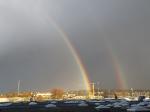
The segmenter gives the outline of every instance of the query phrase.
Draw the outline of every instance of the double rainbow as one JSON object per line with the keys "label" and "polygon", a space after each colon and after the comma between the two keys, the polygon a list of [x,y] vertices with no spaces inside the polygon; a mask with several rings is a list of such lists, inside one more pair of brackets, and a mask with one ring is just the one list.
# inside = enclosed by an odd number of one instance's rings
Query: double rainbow
{"label": "double rainbow", "polygon": [[[85,87],[87,91],[91,92],[91,87],[89,77],[87,70],[86,70],[84,65],[81,59],[79,54],[69,39],[69,37],[67,33],[63,30],[64,29],[59,26],[61,25],[58,25],[56,21],[50,17],[48,18],[50,19],[48,19],[50,23],[56,30],[63,39],[66,44],[70,50],[70,51],[72,54],[72,55],[74,58],[80,70],[81,74]],[[124,73],[120,63],[119,62],[119,61],[115,52],[115,51],[112,46],[108,39],[104,38],[106,39],[104,39],[108,48],[108,50],[110,54],[110,55],[112,58],[112,63],[115,71],[115,75],[117,83],[117,87],[118,85],[117,89],[125,89],[127,88],[127,84],[126,82]]]}

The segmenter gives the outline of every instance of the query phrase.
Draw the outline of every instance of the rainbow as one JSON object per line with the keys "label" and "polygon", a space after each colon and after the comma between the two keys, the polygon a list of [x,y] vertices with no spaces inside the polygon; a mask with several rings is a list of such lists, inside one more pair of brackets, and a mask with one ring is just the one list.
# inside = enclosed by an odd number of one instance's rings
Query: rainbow
{"label": "rainbow", "polygon": [[[63,27],[62,29],[53,18],[49,17],[48,16],[48,20],[52,26],[56,29],[59,34],[63,39],[64,41],[67,45],[70,50],[70,51],[76,62],[80,70],[81,74],[86,90],[89,91],[89,96],[91,93],[90,94],[91,90],[91,87],[88,73],[81,59],[79,54],[69,39],[69,37],[67,33],[63,30]],[[115,76],[117,83],[117,89],[127,89],[127,85],[125,75],[123,69],[123,68],[120,63],[115,51],[112,46],[108,39],[106,38],[104,38],[105,41],[107,45],[108,49],[109,52],[112,59],[112,63],[115,71]]]}
{"label": "rainbow", "polygon": [[117,84],[117,89],[127,89],[128,85],[127,87],[127,84],[124,71],[122,66],[119,60],[116,52],[112,45],[108,39],[108,38],[105,37],[104,39],[108,49],[108,51],[111,57],[112,63],[115,73],[115,77]]}
{"label": "rainbow", "polygon": [[59,34],[63,39],[64,41],[67,45],[70,50],[70,51],[72,54],[72,55],[74,58],[80,70],[82,77],[85,87],[85,88],[89,93],[91,90],[91,89],[89,77],[87,70],[86,70],[84,65],[81,59],[79,54],[69,39],[69,38],[66,32],[58,25],[56,21],[55,21],[51,18],[49,18],[49,20],[52,26],[56,29]]}
{"label": "rainbow", "polygon": [[116,56],[114,55],[112,55],[112,61],[114,66],[116,81],[117,79],[117,89],[127,89],[127,85],[125,76],[122,68],[121,65],[118,60]]}

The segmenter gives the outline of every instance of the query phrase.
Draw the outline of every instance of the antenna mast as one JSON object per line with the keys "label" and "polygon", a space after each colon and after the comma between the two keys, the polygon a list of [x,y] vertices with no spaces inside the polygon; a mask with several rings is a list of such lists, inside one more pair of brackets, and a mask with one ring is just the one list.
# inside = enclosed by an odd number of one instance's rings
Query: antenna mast
{"label": "antenna mast", "polygon": [[18,82],[18,89],[17,87],[18,93],[18,97],[20,93],[20,79]]}

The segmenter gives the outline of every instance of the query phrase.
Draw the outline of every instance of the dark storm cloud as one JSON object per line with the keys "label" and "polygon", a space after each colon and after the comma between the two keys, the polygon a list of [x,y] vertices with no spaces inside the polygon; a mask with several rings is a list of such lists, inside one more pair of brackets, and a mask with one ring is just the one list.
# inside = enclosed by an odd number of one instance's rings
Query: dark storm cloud
{"label": "dark storm cloud", "polygon": [[[0,77],[1,75],[0,84],[1,90],[15,90],[17,81],[19,78],[22,82],[22,89],[26,90],[29,89],[47,89],[53,87],[78,88],[81,86],[80,72],[71,54],[64,41],[50,22],[52,22],[47,18],[53,18],[62,29],[68,33],[69,38],[77,49],[89,73],[91,80],[95,82],[99,81],[103,88],[115,88],[117,87],[113,62],[112,59],[112,55],[115,55],[121,65],[129,87],[138,88],[149,88],[148,84],[150,76],[149,74],[150,58],[150,37],[149,39],[150,31],[150,6],[149,8],[150,1],[148,0],[143,1],[139,0],[90,0],[77,0],[73,1],[69,0],[33,0],[27,1],[11,0],[8,2],[4,1],[0,1]],[[77,82],[79,86],[76,86]]]}

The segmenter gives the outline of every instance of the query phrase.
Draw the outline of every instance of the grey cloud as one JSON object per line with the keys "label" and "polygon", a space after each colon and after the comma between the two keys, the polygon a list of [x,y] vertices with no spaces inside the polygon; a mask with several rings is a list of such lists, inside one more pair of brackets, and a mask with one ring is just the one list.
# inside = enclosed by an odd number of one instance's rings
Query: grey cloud
{"label": "grey cloud", "polygon": [[116,88],[117,86],[114,67],[112,59],[112,55],[115,55],[118,61],[121,65],[128,84],[128,88],[149,88],[148,84],[150,76],[149,73],[149,67],[150,63],[149,59],[150,55],[149,45],[150,41],[149,35],[150,25],[150,15],[149,0],[142,1],[140,0],[104,0],[81,0],[72,1],[68,0],[29,0],[23,1],[15,0],[11,0],[8,2],[4,1],[0,1],[0,77],[1,75],[0,84],[1,91],[16,90],[16,84],[18,79],[22,80],[22,90],[33,89],[46,89],[58,86],[71,89],[78,88],[83,85],[80,72],[69,49],[58,32],[51,23],[52,21],[48,18],[53,18],[59,26],[62,29],[67,33],[71,42],[72,42],[79,53],[87,69],[91,81],[95,82],[100,81],[102,88]]}

